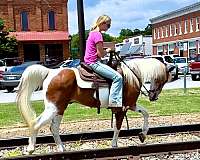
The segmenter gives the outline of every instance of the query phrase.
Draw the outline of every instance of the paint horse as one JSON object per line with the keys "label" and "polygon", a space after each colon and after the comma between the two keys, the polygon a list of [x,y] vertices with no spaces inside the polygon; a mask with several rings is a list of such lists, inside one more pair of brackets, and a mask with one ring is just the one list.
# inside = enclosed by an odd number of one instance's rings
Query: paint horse
{"label": "paint horse", "polygon": [[[94,87],[93,86],[94,82],[85,81],[80,78],[80,73],[78,68],[50,69],[40,65],[32,65],[26,69],[22,75],[16,101],[20,112],[30,130],[29,144],[27,150],[30,154],[35,151],[36,137],[39,129],[48,123],[51,123],[50,128],[59,151],[66,151],[59,135],[59,128],[64,112],[69,104],[75,102],[91,107],[97,107],[100,103],[100,107],[108,106],[109,88],[109,84],[105,85],[99,86],[99,100],[97,100]],[[141,88],[144,82],[150,82],[150,89],[148,92],[149,101],[155,101],[158,97],[164,85],[170,78],[172,67],[168,67],[159,61],[158,60],[149,58],[150,59],[134,59],[129,61],[125,64],[121,62],[121,68],[124,80],[123,101],[125,109],[119,109],[115,110],[111,109],[115,113],[114,133],[112,141],[112,147],[117,147],[117,143],[118,137],[123,120],[127,110],[139,112],[143,115],[144,119],[143,129],[140,135],[143,142],[149,129],[148,124],[148,118],[149,116],[147,110],[143,107],[136,104],[138,98],[140,94]],[[43,87],[44,101],[45,108],[41,115],[37,117],[35,112],[31,105],[30,100],[32,94],[36,89]],[[131,72],[134,68],[135,73]]]}

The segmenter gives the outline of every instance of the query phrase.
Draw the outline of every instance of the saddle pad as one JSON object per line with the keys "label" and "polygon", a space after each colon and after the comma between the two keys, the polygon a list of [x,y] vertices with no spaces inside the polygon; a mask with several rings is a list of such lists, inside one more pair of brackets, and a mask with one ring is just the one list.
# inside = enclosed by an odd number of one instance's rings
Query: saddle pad
{"label": "saddle pad", "polygon": [[[95,90],[95,87],[94,82],[82,80],[80,77],[80,74],[77,68],[67,68],[73,70],[75,74],[77,82],[77,85],[81,88],[94,88]],[[100,82],[99,86],[110,86],[106,83],[101,84]]]}
{"label": "saddle pad", "polygon": [[87,70],[81,67],[79,68],[78,69],[79,73],[81,78],[82,79],[86,81],[90,81],[93,82],[94,80],[95,77],[95,81],[99,83],[108,83],[106,79],[97,74],[88,72]]}

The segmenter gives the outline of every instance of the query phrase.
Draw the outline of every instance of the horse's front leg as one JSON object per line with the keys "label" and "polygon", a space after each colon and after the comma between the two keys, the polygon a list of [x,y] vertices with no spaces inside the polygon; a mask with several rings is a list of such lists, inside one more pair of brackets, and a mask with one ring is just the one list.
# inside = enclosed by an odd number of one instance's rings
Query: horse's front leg
{"label": "horse's front leg", "polygon": [[148,121],[149,115],[147,111],[144,107],[140,106],[137,105],[135,109],[135,112],[143,113],[142,114],[144,118],[144,121],[142,131],[143,132],[139,133],[139,138],[142,143],[145,141],[147,133],[149,129],[149,125]]}
{"label": "horse's front leg", "polygon": [[120,110],[121,111],[115,112],[115,122],[113,123],[114,125],[113,124],[114,133],[112,141],[112,147],[118,147],[118,144],[117,143],[119,134],[122,124],[124,117],[126,112],[124,112]]}

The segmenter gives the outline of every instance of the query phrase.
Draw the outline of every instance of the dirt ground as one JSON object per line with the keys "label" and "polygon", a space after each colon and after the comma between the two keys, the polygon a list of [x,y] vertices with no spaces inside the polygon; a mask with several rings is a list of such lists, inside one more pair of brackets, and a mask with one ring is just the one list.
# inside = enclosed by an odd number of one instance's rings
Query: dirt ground
{"label": "dirt ground", "polygon": [[[90,121],[72,122],[66,123],[62,123],[60,127],[60,134],[72,133],[85,132],[100,131],[111,130],[111,120],[92,120]],[[191,124],[199,124],[200,122],[200,114],[191,114],[189,115],[176,115],[170,116],[154,117],[150,117],[149,120],[149,127],[164,126],[178,125]],[[29,136],[29,132],[27,127],[24,125],[19,125],[21,126],[17,126],[6,128],[0,128],[0,137],[1,139],[6,138],[15,138],[23,136]],[[129,126],[131,128],[141,128],[143,124],[143,118],[128,118]],[[49,126],[44,126],[46,127],[41,128],[39,132],[39,135],[47,135],[51,134],[49,128]],[[126,120],[124,120],[123,124],[122,129],[127,129]]]}

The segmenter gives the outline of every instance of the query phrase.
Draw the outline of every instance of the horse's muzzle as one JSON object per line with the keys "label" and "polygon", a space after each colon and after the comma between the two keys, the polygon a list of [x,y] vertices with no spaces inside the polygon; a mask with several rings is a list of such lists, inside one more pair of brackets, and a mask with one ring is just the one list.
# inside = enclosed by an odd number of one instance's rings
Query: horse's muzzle
{"label": "horse's muzzle", "polygon": [[151,94],[149,94],[149,100],[152,101],[156,101],[158,98],[155,93],[152,97]]}

